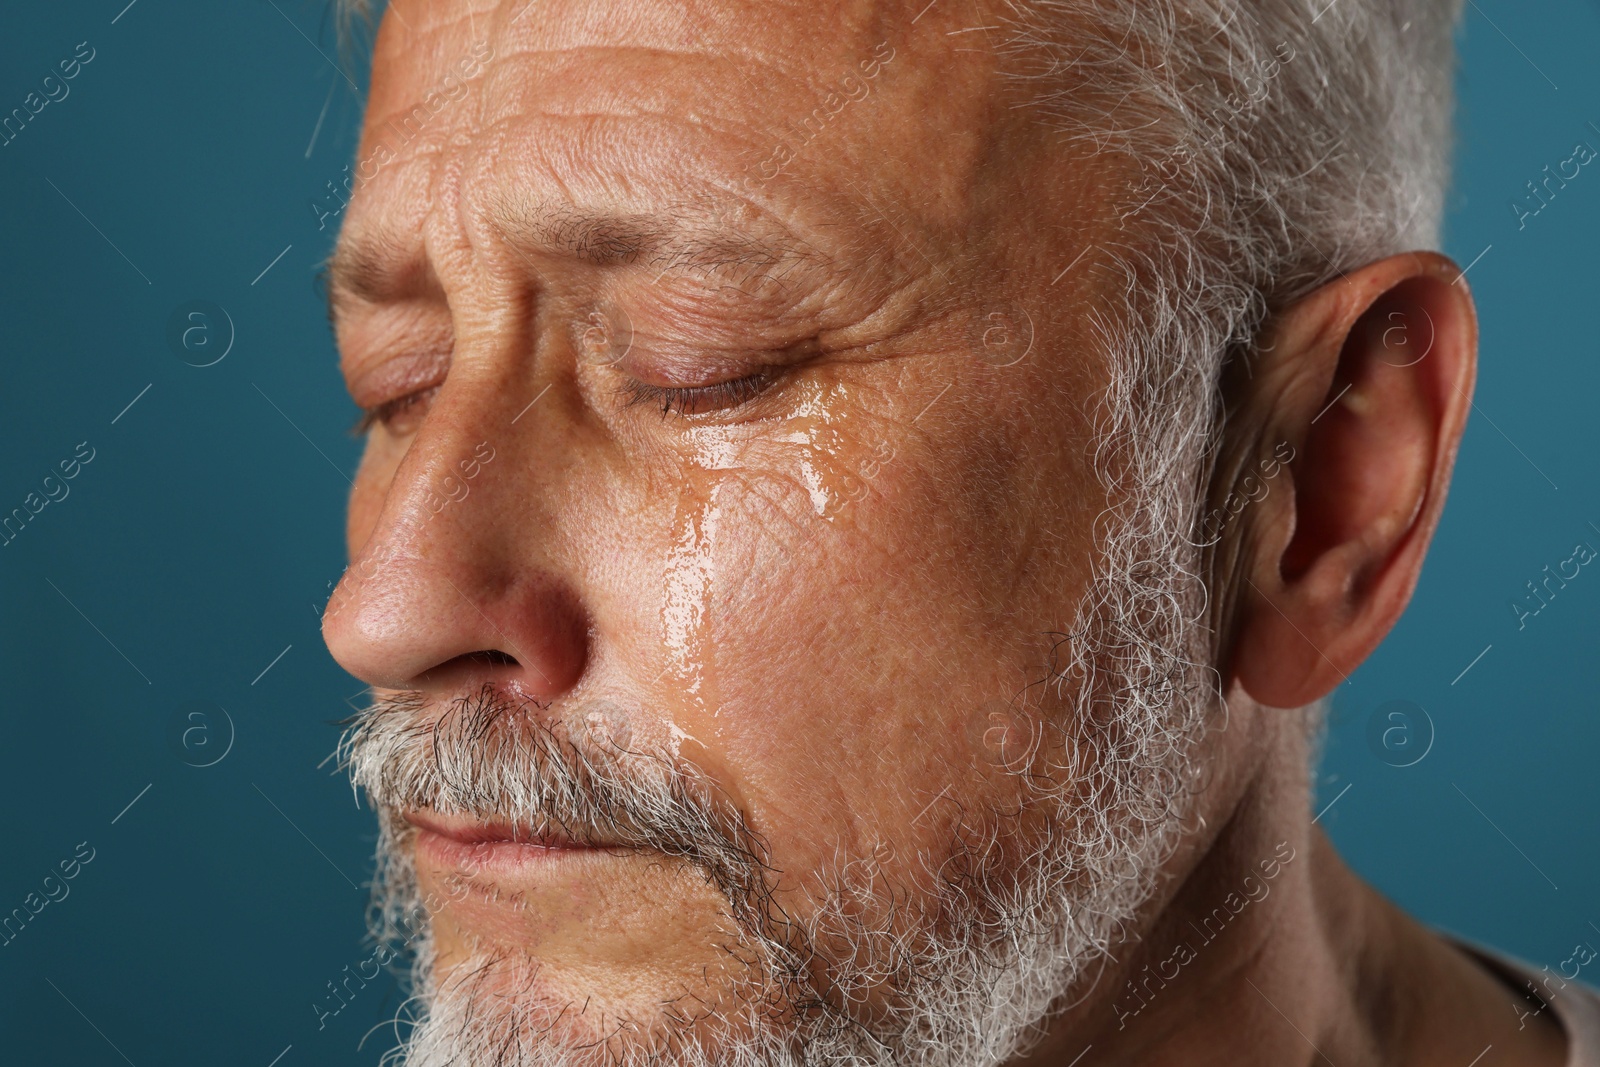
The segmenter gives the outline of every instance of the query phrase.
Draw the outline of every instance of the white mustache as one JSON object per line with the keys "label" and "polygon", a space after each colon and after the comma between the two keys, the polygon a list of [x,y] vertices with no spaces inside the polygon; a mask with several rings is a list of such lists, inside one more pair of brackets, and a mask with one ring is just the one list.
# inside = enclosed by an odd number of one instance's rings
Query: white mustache
{"label": "white mustache", "polygon": [[670,754],[621,747],[632,741],[626,728],[576,733],[541,705],[514,700],[490,685],[458,698],[441,710],[417,692],[380,696],[348,722],[337,751],[340,766],[350,774],[354,788],[364,789],[374,806],[395,820],[408,811],[431,811],[509,825],[532,836],[553,835],[593,847],[650,850],[695,864],[727,896],[739,921],[763,924],[769,877],[766,846],[716,784],[694,766]]}

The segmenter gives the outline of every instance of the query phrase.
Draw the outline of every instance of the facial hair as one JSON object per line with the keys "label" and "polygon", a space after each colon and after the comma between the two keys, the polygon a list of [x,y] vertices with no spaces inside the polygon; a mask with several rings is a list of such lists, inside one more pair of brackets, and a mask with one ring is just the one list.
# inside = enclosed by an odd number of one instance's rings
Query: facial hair
{"label": "facial hair", "polygon": [[[412,957],[409,1033],[384,1061],[391,1067],[633,1067],[795,1067],[830,1063],[866,1067],[989,1067],[1022,1053],[1148,900],[1156,871],[1173,846],[1195,772],[1189,752],[1201,726],[1192,659],[1140,647],[1137,663],[1168,662],[1169,673],[1136,685],[1116,668],[1130,659],[1105,632],[1086,631],[1062,639],[1070,657],[1050,675],[1072,704],[1048,718],[1027,759],[1009,769],[1027,786],[1027,830],[1020,810],[971,813],[943,856],[930,857],[939,882],[932,895],[888,885],[874,853],[842,857],[824,880],[833,887],[797,915],[773,902],[774,870],[764,842],[707,776],[672,753],[617,746],[491,688],[459,698],[441,713],[416,693],[381,696],[354,719],[339,748],[344,765],[381,814],[372,918],[374,936]],[[716,1011],[624,1021],[574,1040],[574,1007],[534,994],[539,962],[512,950],[476,951],[441,975],[428,918],[442,902],[423,899],[412,858],[408,809],[467,815],[589,844],[653,850],[691,865],[719,892],[736,927],[734,987]],[[1106,693],[1113,674],[1125,684]]]}

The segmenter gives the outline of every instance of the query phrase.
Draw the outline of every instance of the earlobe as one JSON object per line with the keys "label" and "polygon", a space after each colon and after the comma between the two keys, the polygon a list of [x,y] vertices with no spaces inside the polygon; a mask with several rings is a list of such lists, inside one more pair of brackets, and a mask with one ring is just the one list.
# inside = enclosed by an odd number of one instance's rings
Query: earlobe
{"label": "earlobe", "polygon": [[1275,707],[1297,707],[1318,699],[1344,680],[1390,630],[1411,595],[1444,501],[1453,462],[1470,403],[1476,351],[1476,322],[1470,298],[1453,264],[1440,255],[1421,253],[1389,258],[1331,283],[1279,316],[1272,348],[1262,355],[1271,408],[1256,412],[1246,400],[1239,416],[1272,428],[1265,434],[1292,442],[1296,455],[1287,468],[1285,489],[1249,516],[1251,529],[1234,562],[1235,594],[1230,666],[1237,680],[1256,701]]}

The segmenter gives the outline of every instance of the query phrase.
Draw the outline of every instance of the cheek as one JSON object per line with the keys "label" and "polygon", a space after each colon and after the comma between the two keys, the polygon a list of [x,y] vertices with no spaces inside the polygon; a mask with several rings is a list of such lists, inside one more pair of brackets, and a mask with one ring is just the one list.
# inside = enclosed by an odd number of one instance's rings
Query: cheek
{"label": "cheek", "polygon": [[[950,842],[952,813],[1015,806],[1017,782],[981,756],[984,735],[995,735],[994,708],[1038,680],[1046,653],[1038,634],[1061,625],[1016,602],[1018,590],[1032,592],[1034,497],[1018,488],[1039,480],[1004,438],[974,424],[939,441],[889,425],[838,434],[825,459],[798,447],[763,446],[721,481],[707,647],[715,659],[717,713],[703,724],[721,780],[737,782],[755,823],[767,836],[780,869],[814,873],[836,855],[865,856],[887,847],[911,877],[919,852],[937,856]],[[827,484],[853,484],[863,486],[832,511]],[[1055,575],[1067,608],[1077,597],[1072,578]]]}

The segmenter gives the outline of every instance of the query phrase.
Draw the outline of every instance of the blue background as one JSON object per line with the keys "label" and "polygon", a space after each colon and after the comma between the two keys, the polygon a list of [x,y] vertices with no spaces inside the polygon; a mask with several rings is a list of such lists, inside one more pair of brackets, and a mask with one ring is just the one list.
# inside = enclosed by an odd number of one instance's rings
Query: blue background
{"label": "blue background", "polygon": [[[0,671],[10,692],[0,724],[1,914],[10,913],[86,840],[95,858],[0,954],[0,1048],[11,1063],[372,1064],[393,1041],[380,1028],[399,1002],[387,979],[368,986],[320,1029],[313,1002],[364,957],[362,915],[374,824],[325,760],[360,686],[334,665],[320,642],[317,612],[344,564],[341,515],[358,452],[314,273],[333,239],[308,206],[353,156],[360,108],[320,0],[211,4],[14,4],[0,46],[0,114],[10,110],[85,39],[96,56],[1,154],[0,514],[20,505],[85,440],[95,457],[0,554]],[[1520,631],[1510,603],[1583,540],[1600,548],[1596,421],[1600,172],[1590,166],[1521,230],[1508,204],[1583,139],[1600,148],[1600,7],[1568,0],[1528,8],[1511,0],[1479,0],[1464,21],[1458,180],[1450,199],[1447,251],[1467,265],[1483,318],[1481,378],[1448,509],[1414,603],[1393,635],[1337,696],[1318,786],[1323,822],[1354,867],[1407,909],[1433,923],[1553,966],[1584,938],[1600,944],[1600,788],[1597,784],[1600,573],[1588,567]],[[197,298],[225,307],[236,337],[225,359],[201,369],[179,360],[166,337],[173,310]]]}

